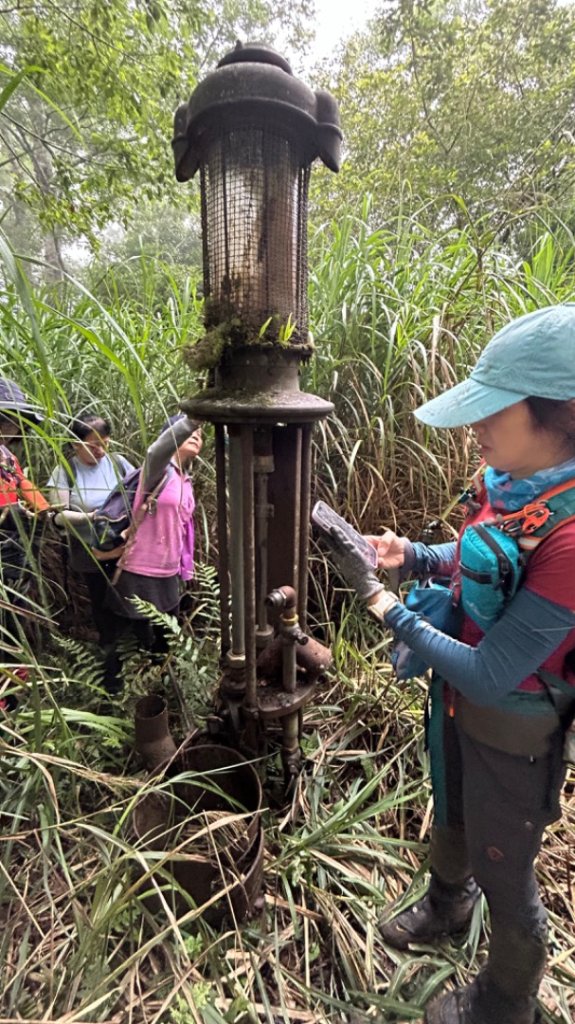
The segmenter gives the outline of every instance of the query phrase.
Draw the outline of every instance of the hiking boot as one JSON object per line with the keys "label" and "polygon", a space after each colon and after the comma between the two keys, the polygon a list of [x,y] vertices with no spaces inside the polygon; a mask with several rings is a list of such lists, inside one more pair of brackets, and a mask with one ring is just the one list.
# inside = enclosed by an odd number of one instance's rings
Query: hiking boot
{"label": "hiking boot", "polygon": [[530,997],[512,1001],[483,980],[481,975],[470,984],[443,995],[434,1000],[426,1009],[424,1017],[424,1024],[541,1024],[541,1017],[534,998]]}
{"label": "hiking boot", "polygon": [[384,942],[397,949],[407,950],[410,943],[431,944],[442,938],[466,931],[470,924],[474,907],[480,895],[480,890],[473,878],[469,878],[463,885],[449,885],[440,880],[438,876],[432,873],[429,887],[427,893],[410,907],[390,920],[379,924],[379,930]]}

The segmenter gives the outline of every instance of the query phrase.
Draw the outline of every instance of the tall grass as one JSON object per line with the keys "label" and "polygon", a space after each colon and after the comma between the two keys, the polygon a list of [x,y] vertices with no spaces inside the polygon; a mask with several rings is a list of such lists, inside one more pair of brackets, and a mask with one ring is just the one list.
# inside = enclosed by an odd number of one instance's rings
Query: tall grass
{"label": "tall grass", "polygon": [[[3,247],[5,288],[0,316],[0,372],[10,373],[28,390],[58,427],[69,412],[97,404],[108,414],[124,444],[140,450],[165,416],[173,411],[178,399],[198,386],[180,360],[181,350],[190,334],[197,334],[201,320],[201,304],[197,298],[193,278],[188,278],[180,288],[170,276],[170,269],[146,258],[139,260],[141,288],[134,274],[135,297],[104,301],[76,281],[70,281],[53,291],[31,284],[30,273],[34,269]],[[154,281],[161,275],[165,294],[160,304],[154,294]]]}
{"label": "tall grass", "polygon": [[[403,955],[383,947],[375,925],[387,901],[420,892],[431,811],[423,738],[424,684],[396,685],[387,664],[387,642],[333,586],[322,559],[314,557],[315,607],[334,648],[336,671],[306,713],[304,727],[305,769],[288,804],[266,811],[265,904],[261,915],[239,928],[231,915],[222,933],[209,929],[194,906],[176,918],[159,862],[133,839],[129,818],[135,800],[151,786],[134,755],[131,717],[135,696],[160,682],[150,667],[133,665],[125,694],[111,714],[103,708],[97,659],[91,647],[43,628],[21,648],[31,674],[25,687],[9,676],[2,685],[19,693],[19,712],[0,721],[0,1021],[107,1022],[122,1024],[296,1024],[419,1020],[426,999],[448,981],[461,981],[483,961],[484,912],[480,907],[467,942]],[[335,414],[316,431],[316,490],[370,530],[394,521],[416,533],[425,518],[440,513],[466,474],[474,453],[462,432],[451,435],[426,431],[412,419],[414,405],[459,378],[470,367],[487,335],[509,318],[543,303],[572,298],[572,250],[548,234],[538,240],[529,261],[518,260],[479,241],[472,231],[431,238],[413,216],[384,231],[370,227],[368,206],[359,217],[349,217],[319,233],[314,245],[311,304],[318,353],[305,372],[305,387],[335,402]],[[200,386],[179,361],[181,345],[200,330],[201,307],[192,288],[164,278],[160,297],[151,263],[142,266],[142,286],[134,300],[114,289],[111,271],[105,300],[72,281],[55,293],[32,284],[32,269],[3,246],[4,285],[0,307],[0,372],[16,378],[45,409],[46,423],[28,438],[27,461],[39,483],[46,478],[65,438],[68,414],[88,404],[110,415],[118,444],[136,459],[177,400]],[[553,942],[550,968],[544,984],[545,1021],[568,1024],[574,1014],[575,920],[568,898],[575,820],[571,783],[563,824],[552,828],[541,859],[540,877],[551,912]],[[191,631],[173,634],[170,664],[197,721],[210,712],[218,672],[215,582],[209,566],[202,569],[199,609]],[[213,474],[208,446],[198,477],[203,561],[211,558],[214,516]],[[170,704],[174,731],[179,740],[189,727],[174,696]],[[34,610],[51,615],[51,604],[39,594]],[[146,894],[154,891],[162,908],[152,913]]]}
{"label": "tall grass", "polygon": [[318,441],[321,484],[325,496],[371,531],[385,523],[415,530],[427,519],[439,516],[468,476],[474,454],[465,432],[426,429],[412,414],[419,404],[461,379],[470,369],[490,335],[510,319],[544,305],[574,299],[573,242],[563,230],[555,236],[547,231],[535,240],[529,261],[497,249],[490,237],[478,237],[473,228],[439,237],[420,224],[416,214],[398,221],[394,228],[373,228],[370,224],[370,203],[366,200],[360,217],[349,217],[318,232],[313,247],[310,302],[317,352],[305,376],[306,387],[335,402],[335,414],[322,424]]}

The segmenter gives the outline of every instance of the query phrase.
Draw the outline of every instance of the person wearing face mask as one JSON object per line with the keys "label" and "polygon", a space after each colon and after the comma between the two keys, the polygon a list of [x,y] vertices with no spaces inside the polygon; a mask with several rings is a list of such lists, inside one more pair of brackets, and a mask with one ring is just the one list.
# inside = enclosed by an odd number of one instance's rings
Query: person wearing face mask
{"label": "person wearing face mask", "polygon": [[0,709],[11,710],[16,702],[13,693],[3,691],[11,689],[11,676],[26,679],[27,671],[22,664],[22,648],[18,609],[22,605],[18,594],[27,590],[27,562],[30,545],[27,516],[47,513],[50,505],[41,493],[27,478],[13,449],[31,426],[40,424],[43,418],[37,408],[28,400],[19,386],[10,379],[0,377],[0,579],[2,603],[0,614],[0,660],[10,669],[2,682],[0,697]]}
{"label": "person wearing face mask", "polygon": [[[55,468],[48,481],[48,493],[51,504],[56,507],[90,513],[98,510],[111,492],[135,467],[122,455],[108,450],[111,434],[110,422],[100,414],[85,410],[78,413],[71,422],[70,431],[72,438],[67,465],[61,464]],[[109,631],[110,624],[105,602],[110,579],[115,569],[115,561],[99,561],[94,558],[87,544],[71,533],[69,538],[70,546],[70,568],[82,577],[89,594],[92,617],[101,641]]]}
{"label": "person wearing face mask", "polygon": [[162,627],[154,624],[132,601],[137,597],[155,606],[159,611],[174,615],[178,613],[182,582],[192,579],[194,570],[194,493],[190,473],[193,461],[200,455],[203,443],[201,425],[181,413],[173,416],[165,423],[159,436],[148,450],[134,503],[134,517],[152,494],[147,510],[128,542],[119,562],[116,583],[107,593],[106,608],[115,616],[106,666],[105,685],[112,694],[121,688],[121,666],[117,648],[120,638],[129,631],[134,635],[139,647],[161,657],[167,650],[167,639]]}
{"label": "person wearing face mask", "polygon": [[[415,416],[433,428],[473,426],[485,469],[472,491],[468,514],[457,542],[437,545],[415,543],[390,531],[370,539],[377,551],[379,568],[423,579],[435,574],[450,577],[454,603],[460,602],[460,620],[454,637],[438,629],[418,613],[405,607],[350,545],[341,531],[333,535],[334,559],[343,577],[363,601],[371,615],[433,670],[428,734],[434,807],[430,855],[431,878],[426,894],[394,917],[391,908],[380,928],[384,942],[403,951],[415,944],[434,943],[469,928],[478,897],[483,893],[489,906],[491,930],[487,963],[470,983],[434,998],[425,1009],[424,1024],[534,1024],[541,1019],[536,995],[545,969],[547,946],[546,914],[537,888],[534,866],[546,826],[558,819],[565,768],[563,749],[575,711],[575,522],[572,512],[556,524],[539,544],[524,536],[520,585],[485,631],[477,625],[478,607],[465,602],[465,532],[483,536],[490,521],[496,537],[502,521],[520,523],[536,508],[548,515],[551,495],[572,494],[575,483],[575,304],[567,303],[529,313],[503,327],[489,342],[468,379],[418,408]],[[482,584],[478,571],[472,583]]]}

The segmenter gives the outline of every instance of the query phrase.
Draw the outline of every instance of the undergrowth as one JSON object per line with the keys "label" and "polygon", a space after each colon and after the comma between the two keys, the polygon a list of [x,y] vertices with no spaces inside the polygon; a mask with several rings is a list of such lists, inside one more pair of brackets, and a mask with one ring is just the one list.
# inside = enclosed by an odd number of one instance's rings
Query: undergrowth
{"label": "undergrowth", "polygon": [[[304,717],[304,768],[290,799],[280,804],[265,790],[264,902],[250,921],[239,924],[230,905],[220,930],[209,926],[191,900],[177,906],[164,859],[134,834],[133,815],[139,800],[162,785],[148,776],[133,750],[132,712],[141,688],[141,668],[131,665],[125,692],[116,707],[103,709],[96,661],[82,643],[64,641],[65,655],[30,663],[29,682],[18,688],[19,710],[1,721],[0,955],[4,964],[1,1020],[152,1022],[276,1023],[420,1020],[426,999],[449,982],[461,981],[484,961],[486,917],[480,906],[466,943],[402,954],[382,946],[376,920],[390,901],[411,900],[423,891],[431,811],[429,782],[423,735],[424,683],[396,684],[386,659],[387,641],[343,599],[330,630],[336,667]],[[564,823],[550,829],[538,869],[552,923],[552,956],[542,993],[550,1022],[572,1020],[575,949],[569,849],[575,825],[574,803],[566,799]],[[218,660],[212,630],[204,624],[194,637],[193,624],[173,633],[169,658],[194,722],[185,719],[167,667],[149,668],[145,688],[167,695],[176,742],[203,724],[213,705]]]}
{"label": "undergrowth", "polygon": [[[162,793],[134,752],[133,713],[137,697],[152,691],[167,696],[175,741],[210,727],[219,672],[214,475],[210,437],[195,473],[199,572],[183,625],[161,618],[171,634],[169,657],[158,665],[126,652],[126,691],[112,704],[102,688],[100,657],[88,629],[82,630],[74,586],[58,538],[36,537],[29,550],[36,569],[18,649],[29,676],[24,683],[7,665],[1,689],[18,697],[18,708],[0,718],[0,1022],[147,1024],[315,1024],[377,1020],[391,1024],[420,1019],[425,1001],[445,985],[465,980],[485,959],[486,912],[479,906],[467,941],[403,954],[383,947],[376,921],[390,900],[413,900],[423,889],[432,808],[423,733],[425,682],[396,684],[389,669],[386,638],[360,616],[315,550],[310,577],[310,608],[315,636],[333,645],[334,669],[303,717],[304,768],[288,801],[266,789],[263,907],[242,924],[229,912],[216,930],[188,900],[176,905],[165,859],[134,834],[134,810],[147,794]],[[473,442],[464,432],[434,434],[412,420],[413,407],[465,373],[488,335],[507,319],[543,304],[573,298],[572,242],[565,234],[543,233],[527,259],[497,249],[474,229],[431,238],[414,215],[385,230],[372,225],[367,204],[360,217],[346,217],[320,232],[314,244],[311,304],[317,352],[302,376],[306,389],[334,401],[335,413],[316,428],[314,490],[368,532],[396,524],[415,538],[428,519],[440,517],[474,462]],[[182,287],[166,276],[159,301],[151,278],[134,304],[124,296],[106,306],[74,281],[51,293],[31,283],[26,263],[3,250],[4,276],[0,314],[0,372],[17,379],[42,406],[47,420],[28,435],[21,458],[42,485],[67,440],[69,412],[88,405],[111,416],[117,445],[137,462],[168,412],[204,383],[184,369],[178,355],[188,339],[201,332],[201,304],[191,280]],[[575,1013],[575,929],[572,854],[575,831],[574,775],[564,790],[564,819],[549,830],[537,868],[552,926],[551,960],[542,991],[546,1023],[569,1024]],[[278,772],[274,744],[261,774]]]}

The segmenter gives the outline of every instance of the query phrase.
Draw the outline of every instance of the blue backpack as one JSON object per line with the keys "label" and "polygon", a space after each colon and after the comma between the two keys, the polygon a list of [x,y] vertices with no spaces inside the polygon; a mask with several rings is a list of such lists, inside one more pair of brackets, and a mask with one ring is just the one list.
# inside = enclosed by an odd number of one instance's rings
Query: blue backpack
{"label": "blue backpack", "polygon": [[497,514],[491,519],[465,527],[461,539],[459,557],[461,577],[461,604],[465,613],[485,632],[496,622],[521,585],[529,556],[543,541],[565,523],[575,520],[575,480],[570,480],[545,492],[535,500],[516,512]]}
{"label": "blue backpack", "polygon": [[[141,466],[127,474],[114,488],[94,515],[92,522],[93,533],[92,550],[93,555],[101,560],[116,558],[122,554],[129,536],[139,524],[135,519],[133,512],[134,503],[142,471]],[[169,473],[168,469],[151,492],[144,494],[139,517],[140,522],[145,514],[154,515],[158,495],[167,481]]]}
{"label": "blue backpack", "polygon": [[[552,533],[567,522],[575,520],[575,480],[570,480],[544,493],[535,501],[516,512],[495,515],[492,519],[467,526],[462,533],[459,554],[461,581],[460,599],[458,603],[450,580],[429,578],[412,584],[405,599],[405,606],[419,614],[438,630],[452,636],[458,635],[462,609],[485,633],[497,621],[521,584],[529,555]],[[393,648],[391,660],[399,679],[406,679],[423,674],[430,667],[401,640]],[[461,497],[463,501],[475,497],[479,508],[486,496],[481,472],[474,477],[472,487]]]}
{"label": "blue backpack", "polygon": [[136,468],[130,472],[120,481],[116,485],[96,512],[93,519],[93,526],[94,536],[93,547],[96,551],[109,553],[125,542],[125,534],[131,524],[133,505],[141,474],[141,468]]}

